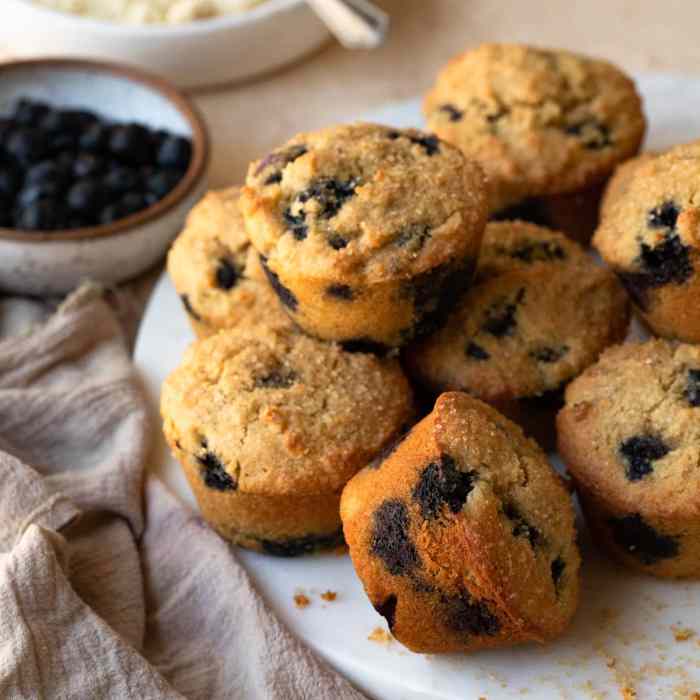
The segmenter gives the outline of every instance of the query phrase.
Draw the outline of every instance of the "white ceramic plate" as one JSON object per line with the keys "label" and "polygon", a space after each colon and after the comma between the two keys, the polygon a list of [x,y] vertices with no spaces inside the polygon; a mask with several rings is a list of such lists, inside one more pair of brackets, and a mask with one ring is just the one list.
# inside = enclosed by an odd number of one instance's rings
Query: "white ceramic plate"
{"label": "white ceramic plate", "polygon": [[243,79],[280,67],[318,48],[328,37],[328,30],[303,0],[270,0],[244,13],[172,26],[154,25],[141,26],[98,21],[52,10],[28,0],[0,0],[0,43],[16,57],[81,57],[119,62],[137,66],[163,77],[181,87],[208,86]]}
{"label": "white ceramic plate", "polygon": [[[636,690],[638,700],[688,698],[700,688],[700,583],[658,581],[618,569],[595,551],[581,525],[584,563],[582,601],[572,627],[562,639],[545,647],[530,646],[463,656],[422,656],[411,653],[396,642],[381,644],[368,640],[371,631],[386,624],[368,602],[347,556],[326,555],[294,560],[279,559],[240,550],[236,553],[273,609],[294,632],[369,695],[388,700],[428,698],[459,700],[513,698],[579,698],[591,700],[620,698],[625,688]],[[158,286],[145,317],[135,354],[156,411],[160,386],[167,373],[177,365],[192,336],[178,297],[165,276]],[[639,79],[651,125],[648,147],[659,148],[700,136],[696,115],[700,112],[700,81],[650,75]],[[196,507],[178,465],[166,453],[161,438],[153,468],[184,501]],[[400,126],[422,124],[418,99],[388,106],[368,118]],[[304,591],[313,603],[302,611],[296,608],[292,598],[297,591]],[[318,594],[328,589],[339,592],[336,602],[322,602]],[[674,639],[688,628],[699,634],[684,641]]]}

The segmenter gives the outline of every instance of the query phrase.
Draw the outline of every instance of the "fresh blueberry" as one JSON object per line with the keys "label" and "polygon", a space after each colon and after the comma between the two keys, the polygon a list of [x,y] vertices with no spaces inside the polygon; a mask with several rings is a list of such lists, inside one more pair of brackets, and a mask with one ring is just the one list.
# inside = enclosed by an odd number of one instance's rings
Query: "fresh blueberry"
{"label": "fresh blueberry", "polygon": [[71,210],[83,213],[91,213],[99,210],[105,200],[105,192],[98,181],[90,179],[84,179],[76,182],[70,188],[67,193],[67,203]]}
{"label": "fresh blueberry", "polygon": [[190,140],[183,137],[171,135],[167,135],[161,142],[158,148],[156,160],[159,166],[167,168],[173,168],[186,170],[190,162],[192,150],[192,146]]}
{"label": "fresh blueberry", "polygon": [[170,169],[157,170],[151,175],[146,178],[145,183],[146,189],[150,192],[154,194],[160,199],[164,198],[178,184],[181,179],[181,175],[178,171]]}
{"label": "fresh blueberry", "polygon": [[21,175],[17,168],[9,163],[0,165],[0,197],[11,199],[13,198],[21,186],[22,180]]}
{"label": "fresh blueberry", "polygon": [[105,151],[108,149],[111,131],[111,127],[101,122],[97,122],[90,125],[81,135],[79,141],[79,145],[82,150],[95,153]]}
{"label": "fresh blueberry", "polygon": [[10,200],[0,200],[0,227],[11,228],[13,225],[12,206]]}
{"label": "fresh blueberry", "polygon": [[24,181],[25,185],[30,184],[38,184],[50,182],[55,183],[62,183],[66,177],[66,171],[53,160],[44,160],[29,168],[25,173]]}
{"label": "fresh blueberry", "polygon": [[121,203],[112,203],[103,208],[98,215],[98,220],[101,225],[107,225],[124,218],[125,215]]}
{"label": "fresh blueberry", "polygon": [[25,127],[13,131],[7,138],[6,147],[7,152],[22,164],[27,165],[35,163],[41,160],[47,152],[48,144],[45,135],[39,130]]}
{"label": "fresh blueberry", "polygon": [[44,131],[57,132],[75,132],[77,135],[99,120],[94,113],[84,110],[72,110],[50,109],[41,121],[40,126]]}
{"label": "fresh blueberry", "polygon": [[19,209],[14,220],[14,227],[21,230],[55,230],[65,227],[65,214],[60,204],[53,200],[49,199],[40,199],[27,206]]}
{"label": "fresh blueberry", "polygon": [[120,192],[125,192],[135,190],[140,184],[141,179],[138,173],[135,169],[117,164],[112,164],[102,180],[104,186],[111,191]]}
{"label": "fresh blueberry", "polygon": [[25,208],[37,201],[43,199],[52,199],[57,197],[61,192],[61,187],[55,182],[48,181],[39,183],[25,185],[20,191],[17,196],[16,201],[19,208]]}
{"label": "fresh blueberry", "polygon": [[136,192],[129,192],[121,199],[121,204],[123,216],[128,216],[144,209],[148,206],[143,195]]}
{"label": "fresh blueberry", "polygon": [[21,98],[16,104],[13,116],[14,120],[18,125],[31,127],[38,126],[49,111],[49,106],[44,103],[25,98]]}
{"label": "fresh blueberry", "polygon": [[73,167],[73,174],[76,179],[80,179],[88,177],[93,177],[104,171],[105,165],[104,161],[99,156],[85,152],[81,152],[76,155]]}
{"label": "fresh blueberry", "polygon": [[110,132],[109,149],[114,156],[130,164],[138,165],[153,162],[153,144],[150,130],[139,124],[132,123],[114,126]]}

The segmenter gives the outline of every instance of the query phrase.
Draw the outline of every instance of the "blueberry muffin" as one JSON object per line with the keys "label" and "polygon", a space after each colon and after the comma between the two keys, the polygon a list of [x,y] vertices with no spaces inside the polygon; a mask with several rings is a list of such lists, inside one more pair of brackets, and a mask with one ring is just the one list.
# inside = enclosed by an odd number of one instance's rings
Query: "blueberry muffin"
{"label": "blueberry muffin", "polygon": [[604,348],[623,339],[628,325],[629,311],[625,293],[612,272],[599,266],[575,243],[559,233],[526,222],[490,222],[486,228],[479,265],[473,286],[451,314],[444,328],[406,350],[405,363],[410,374],[432,394],[450,390],[466,391],[497,408],[517,422],[547,450],[554,445],[554,415],[561,406],[563,386],[597,358]]}
{"label": "blueberry muffin", "polygon": [[315,340],[295,331],[260,326],[224,331],[195,343],[187,352],[181,365],[168,378],[162,388],[161,407],[166,440],[184,471],[205,519],[224,537],[239,545],[273,554],[292,555],[338,544],[342,537],[339,510],[340,491],[349,478],[375,456],[413,418],[412,393],[397,361],[368,354],[344,352],[338,345]]}
{"label": "blueberry muffin", "polygon": [[700,342],[700,209],[695,193],[700,186],[700,151],[695,144],[674,149],[669,153],[638,165],[622,193],[606,211],[594,238],[594,244],[607,264],[616,271],[631,297],[640,316],[656,335],[692,342]]}
{"label": "blueberry muffin", "polygon": [[[467,157],[478,161],[485,170],[491,186],[491,210],[496,215],[516,206],[505,218],[527,218],[552,226],[573,224],[568,231],[580,240],[590,238],[602,186],[617,164],[634,155],[640,146],[645,130],[645,121],[640,98],[631,79],[612,64],[563,51],[546,50],[520,45],[486,44],[455,57],[444,67],[423,104],[429,128],[441,138],[459,147]],[[588,219],[588,229],[583,226],[582,217]]]}
{"label": "blueberry muffin", "polygon": [[270,289],[255,252],[248,239],[239,208],[240,188],[232,187],[228,189],[210,192],[191,210],[184,229],[173,245],[168,256],[168,272],[186,311],[191,324],[197,336],[204,337],[224,328],[235,327],[244,320],[264,319],[266,323],[291,326],[291,322],[281,309],[277,299]]}
{"label": "blueberry muffin", "polygon": [[412,651],[428,653],[467,651],[531,641],[543,642],[559,635],[572,619],[578,600],[580,559],[575,540],[574,513],[569,493],[536,444],[524,436],[521,430],[493,409],[464,393],[447,393],[439,397],[432,413],[415,426],[390,452],[355,476],[344,489],[341,501],[343,528],[353,563],[372,605],[387,621],[392,634]]}
{"label": "blueberry muffin", "polygon": [[566,405],[557,418],[559,450],[575,482],[587,522],[597,542],[625,566],[663,577],[700,577],[700,511],[698,495],[700,452],[700,347],[660,340],[653,340],[640,344],[626,344],[607,350],[598,362],[570,384],[566,392]]}
{"label": "blueberry muffin", "polygon": [[613,209],[617,201],[624,195],[638,168],[660,155],[658,152],[649,151],[641,154],[624,162],[617,167],[606,185],[600,207],[600,216],[601,220]]}
{"label": "blueberry muffin", "polygon": [[487,197],[483,173],[477,165],[466,161],[458,150],[427,133],[368,124],[354,124],[299,135],[278,150],[251,165],[241,201],[247,230],[271,283],[291,317],[307,332],[320,338],[348,343],[354,347],[396,347],[439,326],[452,304],[469,285],[487,213]]}

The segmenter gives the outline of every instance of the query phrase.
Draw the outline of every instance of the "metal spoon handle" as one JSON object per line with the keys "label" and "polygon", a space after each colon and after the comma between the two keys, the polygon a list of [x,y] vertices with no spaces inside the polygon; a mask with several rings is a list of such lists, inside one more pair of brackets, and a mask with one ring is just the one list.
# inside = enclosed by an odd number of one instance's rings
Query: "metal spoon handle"
{"label": "metal spoon handle", "polygon": [[324,22],[344,47],[354,49],[368,49],[375,48],[383,43],[389,26],[389,18],[387,14],[375,5],[367,0],[306,0],[308,4]]}

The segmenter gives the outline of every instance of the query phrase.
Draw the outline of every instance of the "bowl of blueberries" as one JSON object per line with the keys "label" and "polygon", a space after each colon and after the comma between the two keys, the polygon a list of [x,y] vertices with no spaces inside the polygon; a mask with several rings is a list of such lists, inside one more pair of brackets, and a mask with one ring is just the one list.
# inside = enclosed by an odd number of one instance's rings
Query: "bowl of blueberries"
{"label": "bowl of blueberries", "polygon": [[205,190],[209,148],[207,129],[190,101],[166,82],[130,67],[80,60],[43,59],[0,64],[0,291],[33,295],[66,294],[86,278],[112,285],[138,276],[161,260],[173,238],[177,235],[189,210]]}

